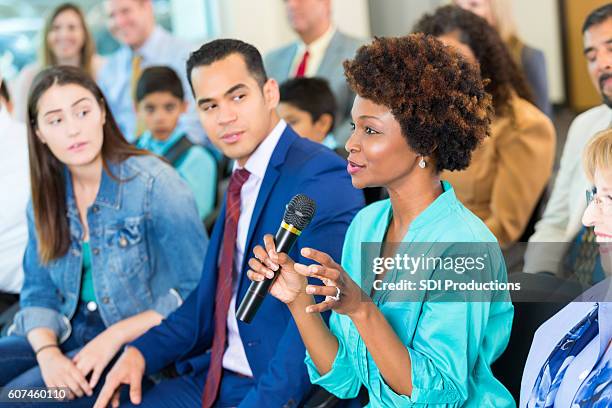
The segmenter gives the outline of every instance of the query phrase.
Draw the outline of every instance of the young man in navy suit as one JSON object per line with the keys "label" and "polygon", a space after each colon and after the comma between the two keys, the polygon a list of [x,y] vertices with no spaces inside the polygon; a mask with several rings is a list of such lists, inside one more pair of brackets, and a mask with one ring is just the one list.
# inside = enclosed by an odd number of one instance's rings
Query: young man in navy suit
{"label": "young man in navy suit", "polygon": [[[286,205],[295,194],[302,193],[312,198],[317,204],[315,218],[299,238],[290,255],[301,262],[306,262],[299,254],[302,247],[317,246],[339,261],[345,232],[354,215],[363,205],[363,193],[353,188],[343,160],[325,147],[300,137],[278,117],[276,110],[279,100],[278,82],[267,78],[259,52],[253,46],[237,40],[222,39],[207,43],[193,53],[187,63],[188,74],[198,108],[200,120],[210,139],[222,152],[236,162],[222,211],[213,231],[199,286],[177,311],[128,346],[107,376],[95,407],[106,407],[110,401],[119,402],[119,386],[129,384],[131,403],[144,407],[286,407],[297,406],[311,388],[304,362],[305,350],[297,329],[286,307],[270,296],[266,298],[250,325],[237,321],[235,312],[251,283],[246,275],[247,263],[254,247],[263,242],[263,236],[278,229]],[[173,364],[179,377],[164,380],[143,393],[141,386],[143,376],[154,374]]]}

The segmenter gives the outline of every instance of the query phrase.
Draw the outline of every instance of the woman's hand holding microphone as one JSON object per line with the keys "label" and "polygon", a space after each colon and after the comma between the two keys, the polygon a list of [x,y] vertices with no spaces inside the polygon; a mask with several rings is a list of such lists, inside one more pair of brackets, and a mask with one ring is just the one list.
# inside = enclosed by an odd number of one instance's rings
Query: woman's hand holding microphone
{"label": "woman's hand holding microphone", "polygon": [[[306,265],[294,262],[286,253],[277,253],[272,234],[264,236],[264,247],[257,245],[253,251],[255,257],[250,259],[248,263],[250,269],[246,274],[252,281],[261,281],[274,278],[274,271],[280,270],[278,277],[270,289],[270,294],[288,305],[292,303],[300,296],[317,295],[326,296],[325,301],[307,306],[306,313],[319,313],[329,310],[333,310],[340,314],[351,315],[357,313],[367,296],[340,265],[335,262],[328,254],[311,248],[304,248],[300,251],[302,256],[314,261],[319,264]],[[307,277],[313,277],[322,281],[324,285],[309,285]]]}

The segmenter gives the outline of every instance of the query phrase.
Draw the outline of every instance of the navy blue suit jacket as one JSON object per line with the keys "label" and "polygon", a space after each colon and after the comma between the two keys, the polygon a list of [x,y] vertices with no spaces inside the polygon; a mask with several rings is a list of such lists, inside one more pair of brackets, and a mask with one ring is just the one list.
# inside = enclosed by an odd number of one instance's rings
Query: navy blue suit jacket
{"label": "navy blue suit jacket", "polygon": [[[313,220],[298,239],[290,254],[293,259],[307,263],[298,253],[302,247],[313,247],[329,253],[339,263],[346,230],[354,216],[363,205],[363,193],[353,188],[343,160],[327,148],[300,137],[287,125],[272,155],[259,192],[249,228],[241,270],[237,301],[238,306],[250,284],[246,271],[254,246],[263,243],[263,235],[277,232],[286,205],[295,194],[302,193],[312,198],[317,206]],[[304,362],[305,348],[296,326],[286,305],[268,295],[251,324],[238,323],[239,331],[256,384],[245,397],[240,407],[270,407],[293,406],[300,402],[311,387]],[[223,237],[225,212],[223,208],[213,230],[199,285],[180,307],[158,326],[150,330],[132,343],[145,357],[147,374],[154,373],[171,363],[176,363],[178,374],[201,373],[208,369],[214,326],[213,317],[219,253]]]}

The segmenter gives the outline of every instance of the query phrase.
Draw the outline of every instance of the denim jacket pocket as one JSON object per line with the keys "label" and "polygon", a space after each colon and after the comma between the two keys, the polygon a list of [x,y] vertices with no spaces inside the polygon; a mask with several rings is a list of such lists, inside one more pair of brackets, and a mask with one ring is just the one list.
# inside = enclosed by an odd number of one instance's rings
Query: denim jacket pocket
{"label": "denim jacket pocket", "polygon": [[146,265],[147,259],[147,255],[145,235],[145,219],[143,215],[138,217],[128,217],[117,223],[106,226],[104,239],[107,248],[119,267],[118,273],[130,276],[140,273]]}

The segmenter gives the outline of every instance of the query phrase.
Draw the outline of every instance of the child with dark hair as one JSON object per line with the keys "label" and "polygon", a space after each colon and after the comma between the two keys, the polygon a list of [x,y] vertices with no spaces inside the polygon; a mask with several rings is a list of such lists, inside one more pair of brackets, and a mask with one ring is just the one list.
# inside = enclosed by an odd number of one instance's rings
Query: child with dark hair
{"label": "child with dark hair", "polygon": [[[347,152],[344,146],[339,146],[332,132],[335,124],[336,100],[326,79],[314,77],[297,77],[283,82],[280,86],[280,102],[278,106],[278,113],[299,135],[321,144],[333,150],[343,158],[347,158]],[[368,187],[363,189],[366,205],[387,197],[385,191],[379,187]]]}
{"label": "child with dark hair", "polygon": [[143,71],[136,86],[135,101],[138,118],[146,129],[137,139],[136,143],[137,147],[148,150],[164,158],[173,165],[192,190],[195,197],[199,215],[204,220],[212,211],[216,200],[217,166],[214,156],[205,147],[195,144],[188,139],[186,131],[178,124],[180,116],[187,110],[187,103],[184,99],[184,93],[180,79],[173,69],[163,66],[148,67]]}
{"label": "child with dark hair", "polygon": [[280,102],[278,108],[279,115],[301,136],[322,144],[333,150],[339,148],[332,133],[335,122],[336,101],[327,81],[322,78],[311,77],[313,78],[301,77],[287,80],[280,85]]}

